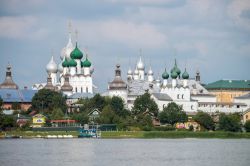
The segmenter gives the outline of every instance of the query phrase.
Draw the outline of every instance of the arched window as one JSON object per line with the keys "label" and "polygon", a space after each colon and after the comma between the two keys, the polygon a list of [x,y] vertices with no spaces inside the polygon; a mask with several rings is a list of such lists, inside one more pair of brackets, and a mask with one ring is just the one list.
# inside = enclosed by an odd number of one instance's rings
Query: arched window
{"label": "arched window", "polygon": [[86,93],[88,93],[88,87],[86,87]]}
{"label": "arched window", "polygon": [[77,92],[77,87],[75,87],[75,92]]}
{"label": "arched window", "polygon": [[180,97],[179,93],[177,96],[177,99],[181,98]]}
{"label": "arched window", "polygon": [[191,110],[193,110],[193,105],[191,105]]}
{"label": "arched window", "polygon": [[81,93],[83,93],[83,88],[81,86]]}
{"label": "arched window", "polygon": [[163,104],[163,110],[165,108],[165,104]]}
{"label": "arched window", "polygon": [[182,94],[182,99],[184,99],[184,94]]}

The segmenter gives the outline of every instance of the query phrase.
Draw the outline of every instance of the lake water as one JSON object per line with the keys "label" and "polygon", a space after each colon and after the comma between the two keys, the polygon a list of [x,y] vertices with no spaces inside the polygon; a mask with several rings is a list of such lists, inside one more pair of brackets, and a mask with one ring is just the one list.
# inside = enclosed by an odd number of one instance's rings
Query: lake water
{"label": "lake water", "polygon": [[13,139],[11,140],[0,140],[0,166],[250,166],[250,140],[242,139],[158,139]]}

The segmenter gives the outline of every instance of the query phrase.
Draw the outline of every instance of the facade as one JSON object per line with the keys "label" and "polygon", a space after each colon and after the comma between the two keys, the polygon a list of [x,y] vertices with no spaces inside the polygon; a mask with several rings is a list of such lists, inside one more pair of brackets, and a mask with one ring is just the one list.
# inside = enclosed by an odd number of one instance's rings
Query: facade
{"label": "facade", "polygon": [[156,103],[160,111],[171,102],[175,102],[177,104],[182,106],[184,111],[190,114],[195,114],[199,110],[204,111],[209,113],[222,112],[229,113],[238,112],[242,112],[249,108],[250,100],[245,98],[247,97],[238,98],[238,101],[228,102],[224,102],[218,101],[217,96],[207,90],[201,83],[200,77],[200,73],[198,70],[196,73],[195,79],[190,79],[186,68],[182,74],[181,71],[178,67],[176,60],[173,67],[170,71],[170,74],[168,73],[166,67],[162,74],[162,79],[159,78],[159,76],[155,78],[151,67],[150,66],[148,72],[145,71],[145,67],[142,58],[140,57],[133,72],[130,67],[127,73],[127,82],[122,81],[120,66],[117,66],[115,73],[120,73],[115,75],[115,79],[109,84],[107,92],[106,92],[101,95],[108,96],[120,96],[124,101],[128,109],[132,109],[135,100],[138,96],[142,95],[146,92],[150,93],[152,98]]}
{"label": "facade", "polygon": [[18,85],[15,83],[14,82],[12,78],[12,73],[10,64],[8,64],[6,71],[6,76],[4,81],[1,85],[0,83],[0,97],[1,97],[3,101],[3,105],[2,108],[5,109],[12,109],[12,105],[13,103],[17,103],[20,104],[21,110],[28,110],[31,106],[32,97],[34,96],[37,91],[35,90],[31,90],[26,88],[24,89],[19,89]]}
{"label": "facade", "polygon": [[243,112],[243,124],[247,123],[245,122],[248,121],[250,120],[250,107],[249,109]]}
{"label": "facade", "polygon": [[33,116],[32,119],[32,125],[30,125],[34,128],[39,127],[43,127],[45,125],[47,117],[46,119],[46,116],[45,116],[41,114],[37,114]]}
{"label": "facade", "polygon": [[67,45],[62,50],[60,58],[61,58],[61,62],[57,65],[55,61],[53,55],[47,65],[46,70],[48,74],[47,85],[46,83],[34,84],[31,88],[38,90],[44,88],[63,92],[65,95],[70,96],[76,93],[88,93],[93,94],[96,88],[93,84],[92,75],[94,71],[92,64],[89,59],[88,54],[81,51],[76,40],[74,47],[73,45],[71,35],[71,31],[69,31],[69,39]]}
{"label": "facade", "polygon": [[220,80],[215,82],[214,82],[207,85],[205,87],[210,93],[215,95],[217,100],[217,102],[228,103],[232,103],[234,102],[234,98],[237,97],[250,93],[250,80]]}

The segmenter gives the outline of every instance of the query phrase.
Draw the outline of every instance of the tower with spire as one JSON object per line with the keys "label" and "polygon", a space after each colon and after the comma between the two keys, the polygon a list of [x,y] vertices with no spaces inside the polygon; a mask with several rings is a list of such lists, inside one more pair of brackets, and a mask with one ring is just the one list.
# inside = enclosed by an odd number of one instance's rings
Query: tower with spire
{"label": "tower with spire", "polygon": [[12,78],[12,75],[11,66],[9,63],[6,68],[6,76],[4,81],[1,85],[0,83],[0,89],[18,89],[18,87],[16,83],[15,84]]}
{"label": "tower with spire", "polygon": [[[70,95],[76,93],[94,93],[94,87],[92,79],[92,75],[94,71],[94,69],[91,62],[90,62],[88,54],[80,50],[79,42],[77,41],[78,37],[78,33],[76,30],[76,38],[75,45],[74,47],[72,43],[71,28],[71,23],[69,23],[69,37],[67,45],[62,49],[60,57],[61,61],[57,66],[56,62],[54,60],[54,56],[52,55],[51,59],[48,64],[47,63],[46,69],[48,76],[48,81],[45,88],[47,88],[52,89],[51,85],[57,89],[61,90],[65,95]],[[57,75],[59,75],[59,79],[57,79]]]}

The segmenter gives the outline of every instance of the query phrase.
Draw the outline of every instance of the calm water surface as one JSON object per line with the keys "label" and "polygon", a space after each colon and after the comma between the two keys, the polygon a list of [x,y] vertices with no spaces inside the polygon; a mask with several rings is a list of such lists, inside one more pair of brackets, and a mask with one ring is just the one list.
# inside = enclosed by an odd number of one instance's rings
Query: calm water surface
{"label": "calm water surface", "polygon": [[250,140],[240,139],[227,140],[217,139],[49,139],[17,139],[15,140],[0,140],[0,166],[68,166],[146,166],[226,166],[250,166]]}

